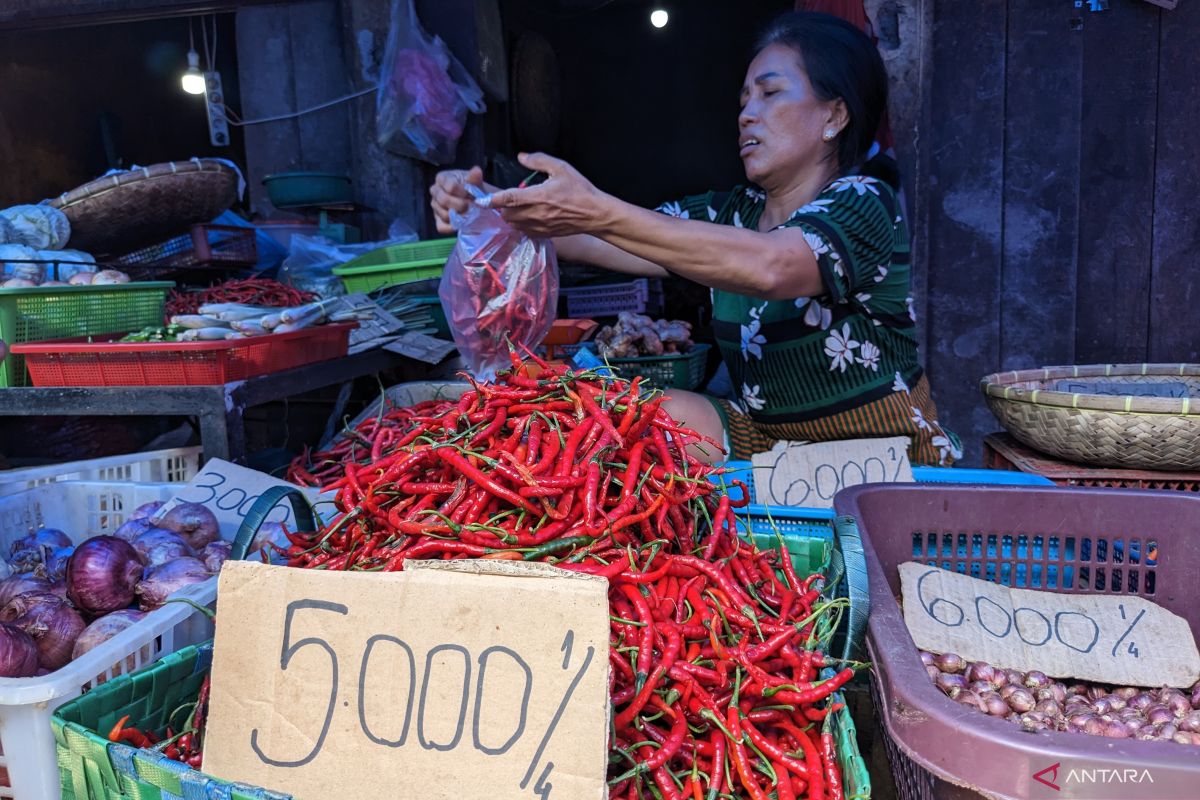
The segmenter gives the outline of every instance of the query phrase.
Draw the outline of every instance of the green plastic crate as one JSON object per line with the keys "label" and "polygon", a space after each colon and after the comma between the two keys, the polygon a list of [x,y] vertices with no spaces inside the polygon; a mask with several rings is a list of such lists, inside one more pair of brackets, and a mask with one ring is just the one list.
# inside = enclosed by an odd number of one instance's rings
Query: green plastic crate
{"label": "green plastic crate", "polygon": [[[63,338],[124,332],[162,324],[167,293],[175,285],[170,280],[94,286],[41,287],[0,289],[0,339],[9,345]],[[0,365],[0,387],[12,387],[29,385],[23,357],[11,354]]]}
{"label": "green plastic crate", "polygon": [[333,273],[342,279],[349,293],[368,292],[384,287],[440,277],[457,240],[453,237],[388,246],[373,251],[334,268]]}
{"label": "green plastic crate", "polygon": [[[109,742],[100,732],[108,731],[126,714],[137,727],[162,733],[173,710],[194,701],[211,665],[211,642],[183,649],[138,672],[111,680],[58,708],[52,720],[60,772],[62,800],[172,800],[179,797],[194,800],[289,800],[291,796],[215,778],[152,751]],[[188,713],[185,709],[178,716],[185,720]]]}

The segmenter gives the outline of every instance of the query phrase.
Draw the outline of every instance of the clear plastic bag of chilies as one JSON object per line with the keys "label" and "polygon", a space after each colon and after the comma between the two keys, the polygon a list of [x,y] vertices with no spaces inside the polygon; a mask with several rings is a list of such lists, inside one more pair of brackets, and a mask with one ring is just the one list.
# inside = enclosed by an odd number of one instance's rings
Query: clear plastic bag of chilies
{"label": "clear plastic bag of chilies", "polygon": [[[455,342],[472,375],[478,379],[489,380],[499,371],[510,366],[509,342],[519,350],[537,347],[549,331],[556,317],[559,284],[556,254],[551,240],[530,238],[508,224],[497,210],[473,205],[464,216],[454,215],[454,223],[458,231],[458,241],[447,263],[439,288],[439,297]],[[483,194],[471,186],[477,195]]]}

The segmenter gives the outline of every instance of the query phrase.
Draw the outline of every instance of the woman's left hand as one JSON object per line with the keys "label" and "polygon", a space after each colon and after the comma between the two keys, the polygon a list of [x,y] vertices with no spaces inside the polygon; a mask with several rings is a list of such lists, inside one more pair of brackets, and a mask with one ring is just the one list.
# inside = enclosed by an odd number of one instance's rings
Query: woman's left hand
{"label": "woman's left hand", "polygon": [[595,232],[601,225],[608,196],[599,190],[567,162],[541,153],[519,155],[518,161],[529,169],[544,173],[549,176],[543,183],[529,187],[503,190],[490,195],[490,206],[501,210],[506,221],[527,234],[540,237],[556,237]]}

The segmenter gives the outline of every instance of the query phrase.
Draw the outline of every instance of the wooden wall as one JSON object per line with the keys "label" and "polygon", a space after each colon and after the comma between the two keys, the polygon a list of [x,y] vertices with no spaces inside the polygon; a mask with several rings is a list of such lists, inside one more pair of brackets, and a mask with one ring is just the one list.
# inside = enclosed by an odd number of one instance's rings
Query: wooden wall
{"label": "wooden wall", "polygon": [[1200,240],[1200,148],[1195,145],[1200,116],[1200,0],[1185,0],[1169,12],[1142,0],[1112,0],[1107,11],[1076,9],[1072,0],[915,0],[882,4],[919,32],[920,42],[901,43],[920,68],[920,108],[903,111],[897,137],[903,161],[914,166],[908,182],[918,258],[917,304],[923,315],[925,358],[943,420],[966,439],[969,463],[979,462],[981,436],[1000,428],[981,400],[978,379],[992,371],[1074,363],[1200,360],[1200,269],[1196,255]]}

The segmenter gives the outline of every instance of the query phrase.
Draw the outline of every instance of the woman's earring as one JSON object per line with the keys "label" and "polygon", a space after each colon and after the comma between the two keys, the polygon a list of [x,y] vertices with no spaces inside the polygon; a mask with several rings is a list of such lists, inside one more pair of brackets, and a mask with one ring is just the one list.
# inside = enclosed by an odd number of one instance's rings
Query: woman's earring
{"label": "woman's earring", "polygon": [[823,136],[824,141],[830,141],[834,139],[836,135],[836,131],[832,129],[825,129]]}

